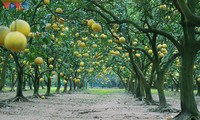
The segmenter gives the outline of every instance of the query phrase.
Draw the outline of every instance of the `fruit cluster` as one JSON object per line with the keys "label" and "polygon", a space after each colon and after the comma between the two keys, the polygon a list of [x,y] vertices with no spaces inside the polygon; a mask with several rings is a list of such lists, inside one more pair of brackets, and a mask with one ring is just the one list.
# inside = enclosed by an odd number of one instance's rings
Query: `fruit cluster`
{"label": "fruit cluster", "polygon": [[30,32],[30,26],[26,21],[18,19],[18,20],[13,21],[10,25],[9,28],[5,26],[0,26],[0,45],[2,46],[4,45],[7,49],[15,52],[19,52],[23,50],[23,48],[24,50],[27,44],[27,40],[26,36],[28,36]]}

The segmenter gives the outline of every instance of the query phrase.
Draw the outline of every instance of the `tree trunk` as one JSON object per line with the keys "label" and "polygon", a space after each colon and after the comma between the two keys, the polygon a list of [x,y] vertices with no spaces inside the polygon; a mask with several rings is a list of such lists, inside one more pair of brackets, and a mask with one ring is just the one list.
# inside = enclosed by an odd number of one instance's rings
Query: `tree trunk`
{"label": "tree trunk", "polygon": [[193,75],[194,71],[193,69],[195,57],[195,55],[194,53],[187,50],[188,51],[184,51],[184,53],[182,55],[182,59],[181,76],[180,90],[181,106],[181,113],[178,115],[176,120],[198,120],[199,118],[199,111],[198,111],[194,95],[193,89]]}
{"label": "tree trunk", "polygon": [[17,81],[18,79],[17,84],[17,91],[16,96],[19,97],[23,97],[23,67],[22,69],[21,67],[17,69],[17,79],[18,77]]}
{"label": "tree trunk", "polygon": [[7,65],[9,60],[8,60],[10,52],[7,52],[5,58],[3,65],[1,76],[0,79],[1,77],[0,84],[0,90],[1,92],[3,88],[6,80],[6,75]]}
{"label": "tree trunk", "polygon": [[145,86],[141,80],[140,78],[141,83],[140,81],[140,95],[139,99],[142,100],[143,100],[143,99],[145,95],[145,91],[144,86]]}
{"label": "tree trunk", "polygon": [[47,87],[46,94],[44,95],[49,96],[50,96],[51,86],[51,79],[48,75],[47,82]]}
{"label": "tree trunk", "polygon": [[69,91],[72,91],[72,80],[70,78],[69,82],[70,80],[70,87]]}
{"label": "tree trunk", "polygon": [[73,87],[75,91],[76,89],[76,84],[74,80],[73,81]]}
{"label": "tree trunk", "polygon": [[56,91],[54,92],[58,94],[60,93],[61,82],[60,79],[60,73],[58,73],[57,82],[58,82]]}
{"label": "tree trunk", "polygon": [[181,108],[181,112],[177,117],[176,115],[175,120],[198,120],[200,119],[200,115],[198,110],[197,107],[194,95],[193,89],[193,75],[194,71],[193,69],[195,57],[195,55],[194,53],[187,50],[188,51],[184,51],[184,53],[182,55],[182,60],[181,75],[180,90]]}
{"label": "tree trunk", "polygon": [[80,82],[80,89],[85,88],[85,84],[84,77]]}
{"label": "tree trunk", "polygon": [[26,90],[26,81],[23,77],[24,82],[23,80],[23,90]]}
{"label": "tree trunk", "polygon": [[143,100],[144,94],[144,88],[140,80],[139,79],[135,90],[135,94],[137,98],[141,101]]}
{"label": "tree trunk", "polygon": [[146,96],[145,100],[147,104],[151,104],[154,103],[154,102],[151,91],[151,87],[149,86],[145,87],[145,89]]}
{"label": "tree trunk", "polygon": [[29,75],[29,79],[28,84],[31,91],[32,89],[32,83],[31,79],[32,79]]}
{"label": "tree trunk", "polygon": [[[194,90],[193,82],[194,80],[193,76],[194,72],[194,63],[196,55],[199,50],[200,49],[195,49],[198,47],[196,43],[197,43],[195,36],[195,27],[192,20],[189,19],[191,18],[187,18],[183,13],[182,16],[182,25],[184,33],[184,38],[182,42],[181,57],[182,58],[180,74],[180,92],[181,108],[181,112],[177,117],[176,115],[175,120],[199,120],[200,118],[200,114],[197,108],[193,90]],[[188,1],[188,6],[192,12],[195,12],[195,7],[196,3],[195,0],[193,1]],[[178,3],[181,1],[174,1]],[[191,13],[186,13],[189,14]]]}
{"label": "tree trunk", "polygon": [[132,89],[132,81],[130,80],[128,80],[128,92],[131,93]]}
{"label": "tree trunk", "polygon": [[157,75],[157,82],[156,80],[157,86],[156,84],[159,98],[159,107],[161,107],[162,108],[167,106],[166,98],[164,92],[164,83],[163,78],[164,80],[164,74],[160,72],[156,71],[158,72]]}
{"label": "tree trunk", "polygon": [[34,85],[34,91],[33,96],[35,97],[39,97],[40,96],[39,93],[39,76],[38,75],[39,69],[37,64],[35,67],[35,72]]}
{"label": "tree trunk", "polygon": [[68,81],[65,85],[64,83],[64,89],[62,93],[66,93],[67,91],[67,85],[68,87],[67,83],[68,85]]}
{"label": "tree trunk", "polygon": [[132,80],[131,83],[131,94],[134,94],[135,93],[134,89],[135,91],[135,81]]}
{"label": "tree trunk", "polygon": [[18,63],[17,68],[17,79],[18,77],[17,82],[17,87],[16,96],[13,98],[7,101],[12,102],[24,102],[28,101],[28,99],[24,97],[23,92],[23,67],[20,67]]}
{"label": "tree trunk", "polygon": [[197,92],[196,96],[200,96],[200,82],[197,81],[196,83],[197,85]]}
{"label": "tree trunk", "polygon": [[15,91],[14,87],[17,80],[15,80],[16,78],[15,79],[15,74],[12,74],[11,81],[10,79],[10,84],[11,90],[9,91],[14,92]]}

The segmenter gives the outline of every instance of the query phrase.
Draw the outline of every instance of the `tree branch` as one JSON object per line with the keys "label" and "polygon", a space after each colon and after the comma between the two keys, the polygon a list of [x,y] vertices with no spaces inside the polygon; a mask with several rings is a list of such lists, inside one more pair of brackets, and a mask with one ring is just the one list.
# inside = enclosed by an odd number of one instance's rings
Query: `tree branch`
{"label": "tree branch", "polygon": [[200,26],[200,17],[195,15],[190,9],[185,1],[186,0],[173,0],[175,6],[178,10],[184,17],[185,22],[188,22],[192,25],[196,26]]}
{"label": "tree branch", "polygon": [[148,29],[140,27],[138,24],[132,21],[128,20],[121,20],[119,21],[112,21],[109,23],[115,23],[120,24],[127,23],[131,24],[137,29],[140,31],[142,31],[144,33],[155,33],[163,36],[169,39],[176,47],[180,52],[181,50],[181,46],[179,42],[171,35],[164,31],[151,28],[146,28]]}

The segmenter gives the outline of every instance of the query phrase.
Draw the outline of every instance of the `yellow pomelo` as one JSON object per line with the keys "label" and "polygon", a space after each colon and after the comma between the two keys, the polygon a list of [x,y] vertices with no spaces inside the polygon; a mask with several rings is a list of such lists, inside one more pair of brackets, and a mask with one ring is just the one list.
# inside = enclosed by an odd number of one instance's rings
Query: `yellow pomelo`
{"label": "yellow pomelo", "polygon": [[49,66],[50,69],[53,69],[53,65],[51,63]]}
{"label": "yellow pomelo", "polygon": [[119,40],[120,43],[124,43],[125,42],[125,38],[124,37],[120,37]]}
{"label": "yellow pomelo", "polygon": [[67,80],[64,80],[64,84],[67,84]]}
{"label": "yellow pomelo", "polygon": [[38,58],[35,58],[34,62],[38,65],[42,64],[43,63],[43,59],[40,57],[36,57]]}
{"label": "yellow pomelo", "polygon": [[89,54],[88,53],[84,53],[83,56],[88,57],[89,57]]}
{"label": "yellow pomelo", "polygon": [[24,49],[24,52],[27,53],[31,50],[28,49]]}
{"label": "yellow pomelo", "polygon": [[63,19],[65,18],[59,18],[58,21],[60,24],[63,24],[65,20]]}
{"label": "yellow pomelo", "polygon": [[4,42],[5,47],[10,50],[17,52],[21,51],[22,50],[26,47],[27,43],[27,40],[25,36],[21,33],[16,31],[17,32],[11,32],[6,35]]}
{"label": "yellow pomelo", "polygon": [[4,26],[0,26],[0,45],[4,45],[4,40],[6,36],[10,31],[8,27]]}
{"label": "yellow pomelo", "polygon": [[60,77],[64,77],[64,73],[61,72],[60,75]]}
{"label": "yellow pomelo", "polygon": [[161,5],[158,7],[162,10],[166,10],[167,8],[168,7],[164,4],[162,5]]}
{"label": "yellow pomelo", "polygon": [[92,19],[91,19],[87,21],[87,25],[91,27],[92,27],[92,25],[96,22]]}
{"label": "yellow pomelo", "polygon": [[80,63],[81,68],[82,67],[84,66],[84,62],[82,60]]}
{"label": "yellow pomelo", "polygon": [[10,30],[12,31],[16,31],[20,32],[26,36],[28,36],[30,32],[30,26],[26,21],[18,19],[19,20],[13,21],[10,25]]}
{"label": "yellow pomelo", "polygon": [[100,24],[98,23],[94,23],[92,26],[92,30],[95,32],[97,32],[101,31],[102,28]]}
{"label": "yellow pomelo", "polygon": [[56,13],[62,14],[63,12],[62,8],[57,8],[56,11]]}
{"label": "yellow pomelo", "polygon": [[41,99],[45,99],[45,96],[41,96]]}
{"label": "yellow pomelo", "polygon": [[44,80],[44,78],[40,78],[39,81],[39,82],[43,82]]}
{"label": "yellow pomelo", "polygon": [[43,0],[45,4],[50,4],[50,0]]}
{"label": "yellow pomelo", "polygon": [[56,75],[57,74],[56,71],[52,71],[52,75]]}

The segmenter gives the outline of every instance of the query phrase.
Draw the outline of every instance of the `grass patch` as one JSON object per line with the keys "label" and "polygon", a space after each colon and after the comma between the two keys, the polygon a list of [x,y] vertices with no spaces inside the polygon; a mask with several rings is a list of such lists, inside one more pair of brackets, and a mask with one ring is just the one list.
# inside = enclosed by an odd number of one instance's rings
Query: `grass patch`
{"label": "grass patch", "polygon": [[[27,94],[33,94],[33,89],[31,90],[27,88],[27,89],[22,92],[26,95]],[[46,89],[47,89],[45,85],[45,89],[41,89],[40,87],[39,91],[39,95],[40,93],[41,95],[46,93]],[[10,89],[12,89],[8,87],[4,87],[2,90],[5,92],[10,92]],[[55,93],[55,92],[57,88],[52,86],[51,89],[51,93]],[[60,92],[62,92],[64,89],[65,88],[60,88]],[[16,92],[16,87],[14,88],[15,90]]]}
{"label": "grass patch", "polygon": [[[174,95],[175,91],[164,90],[165,95],[168,96]],[[151,89],[152,94],[158,94],[157,89]]]}
{"label": "grass patch", "polygon": [[94,88],[90,88],[85,90],[84,89],[84,93],[89,94],[105,95],[117,93],[123,93],[126,91],[124,89],[120,89],[114,88],[108,89]]}
{"label": "grass patch", "polygon": [[3,87],[2,91],[7,92],[9,92],[11,88],[9,87]]}

